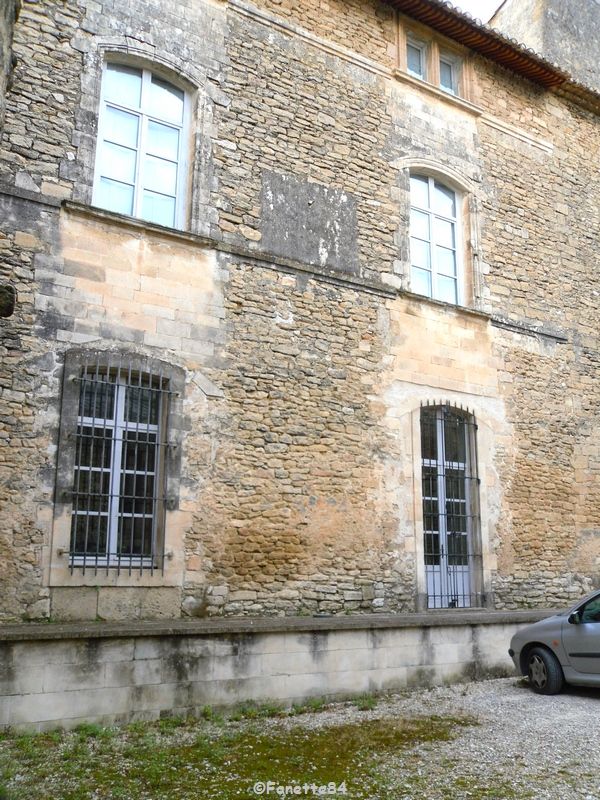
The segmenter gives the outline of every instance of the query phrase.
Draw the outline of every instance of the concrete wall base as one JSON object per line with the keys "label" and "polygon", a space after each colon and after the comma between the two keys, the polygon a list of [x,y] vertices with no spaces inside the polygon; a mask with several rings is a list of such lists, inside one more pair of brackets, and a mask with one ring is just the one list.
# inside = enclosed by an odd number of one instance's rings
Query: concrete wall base
{"label": "concrete wall base", "polygon": [[230,706],[243,701],[297,703],[312,697],[339,698],[377,692],[513,674],[514,670],[506,650],[511,636],[519,627],[553,612],[454,612],[389,617],[248,619],[189,622],[118,624],[25,625],[0,627],[0,729],[45,730],[59,727],[72,728],[86,721],[109,725],[164,716],[197,714],[206,706]]}

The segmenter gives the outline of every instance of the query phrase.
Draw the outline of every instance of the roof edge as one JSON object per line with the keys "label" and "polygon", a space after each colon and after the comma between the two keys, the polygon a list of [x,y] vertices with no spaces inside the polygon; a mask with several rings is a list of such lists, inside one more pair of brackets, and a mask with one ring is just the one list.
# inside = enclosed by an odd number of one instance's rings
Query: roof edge
{"label": "roof edge", "polygon": [[504,35],[497,30],[475,19],[469,14],[459,10],[446,0],[386,0],[397,10],[430,27],[449,38],[548,90],[559,90],[560,95],[596,113],[600,113],[600,93],[588,86],[578,82],[567,72],[517,41]]}

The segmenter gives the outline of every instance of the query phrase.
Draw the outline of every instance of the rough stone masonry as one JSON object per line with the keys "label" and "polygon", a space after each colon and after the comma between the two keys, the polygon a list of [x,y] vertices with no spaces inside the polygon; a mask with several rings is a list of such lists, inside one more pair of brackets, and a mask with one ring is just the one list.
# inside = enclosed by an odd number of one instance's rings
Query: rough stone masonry
{"label": "rough stone masonry", "polygon": [[[598,581],[600,559],[600,409],[597,286],[600,178],[594,169],[600,143],[599,96],[566,80],[554,88],[525,71],[532,63],[542,76],[556,73],[507,42],[517,67],[510,69],[409,13],[409,3],[352,0],[24,0],[14,27],[10,7],[3,17],[0,98],[8,85],[0,148],[0,283],[16,298],[14,313],[0,317],[0,620],[391,613],[427,607],[420,410],[426,404],[463,409],[476,422],[478,601],[490,608],[547,607],[573,600]],[[160,569],[82,568],[72,554],[68,397],[70,357],[83,364],[88,353],[158,364],[182,377],[168,434],[173,456],[162,530],[165,559]],[[144,71],[176,87],[189,99],[185,129],[185,224],[173,229],[93,205],[103,68],[109,62]],[[450,304],[410,290],[410,175],[423,175],[449,187],[459,202],[462,302]],[[430,81],[407,73],[406,41],[424,42]],[[440,57],[460,71],[460,86],[453,95],[440,88]],[[476,27],[473,42],[487,42],[492,34]]]}

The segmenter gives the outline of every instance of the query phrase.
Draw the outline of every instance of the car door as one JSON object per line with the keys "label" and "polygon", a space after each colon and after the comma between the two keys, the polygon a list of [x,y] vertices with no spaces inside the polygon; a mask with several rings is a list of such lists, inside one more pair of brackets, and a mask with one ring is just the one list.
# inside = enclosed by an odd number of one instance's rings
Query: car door
{"label": "car door", "polygon": [[563,622],[562,635],[563,647],[572,668],[579,673],[592,674],[600,674],[600,593],[587,601],[573,614]]}

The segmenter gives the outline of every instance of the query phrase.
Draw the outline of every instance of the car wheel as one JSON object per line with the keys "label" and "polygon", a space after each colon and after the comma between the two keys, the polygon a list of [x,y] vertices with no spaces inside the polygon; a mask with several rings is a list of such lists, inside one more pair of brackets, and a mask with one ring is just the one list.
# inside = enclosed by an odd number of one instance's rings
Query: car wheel
{"label": "car wheel", "polygon": [[530,651],[527,662],[529,682],[534,691],[541,694],[550,695],[556,694],[560,692],[564,683],[564,677],[560,664],[554,655],[549,651],[540,647],[536,647]]}

